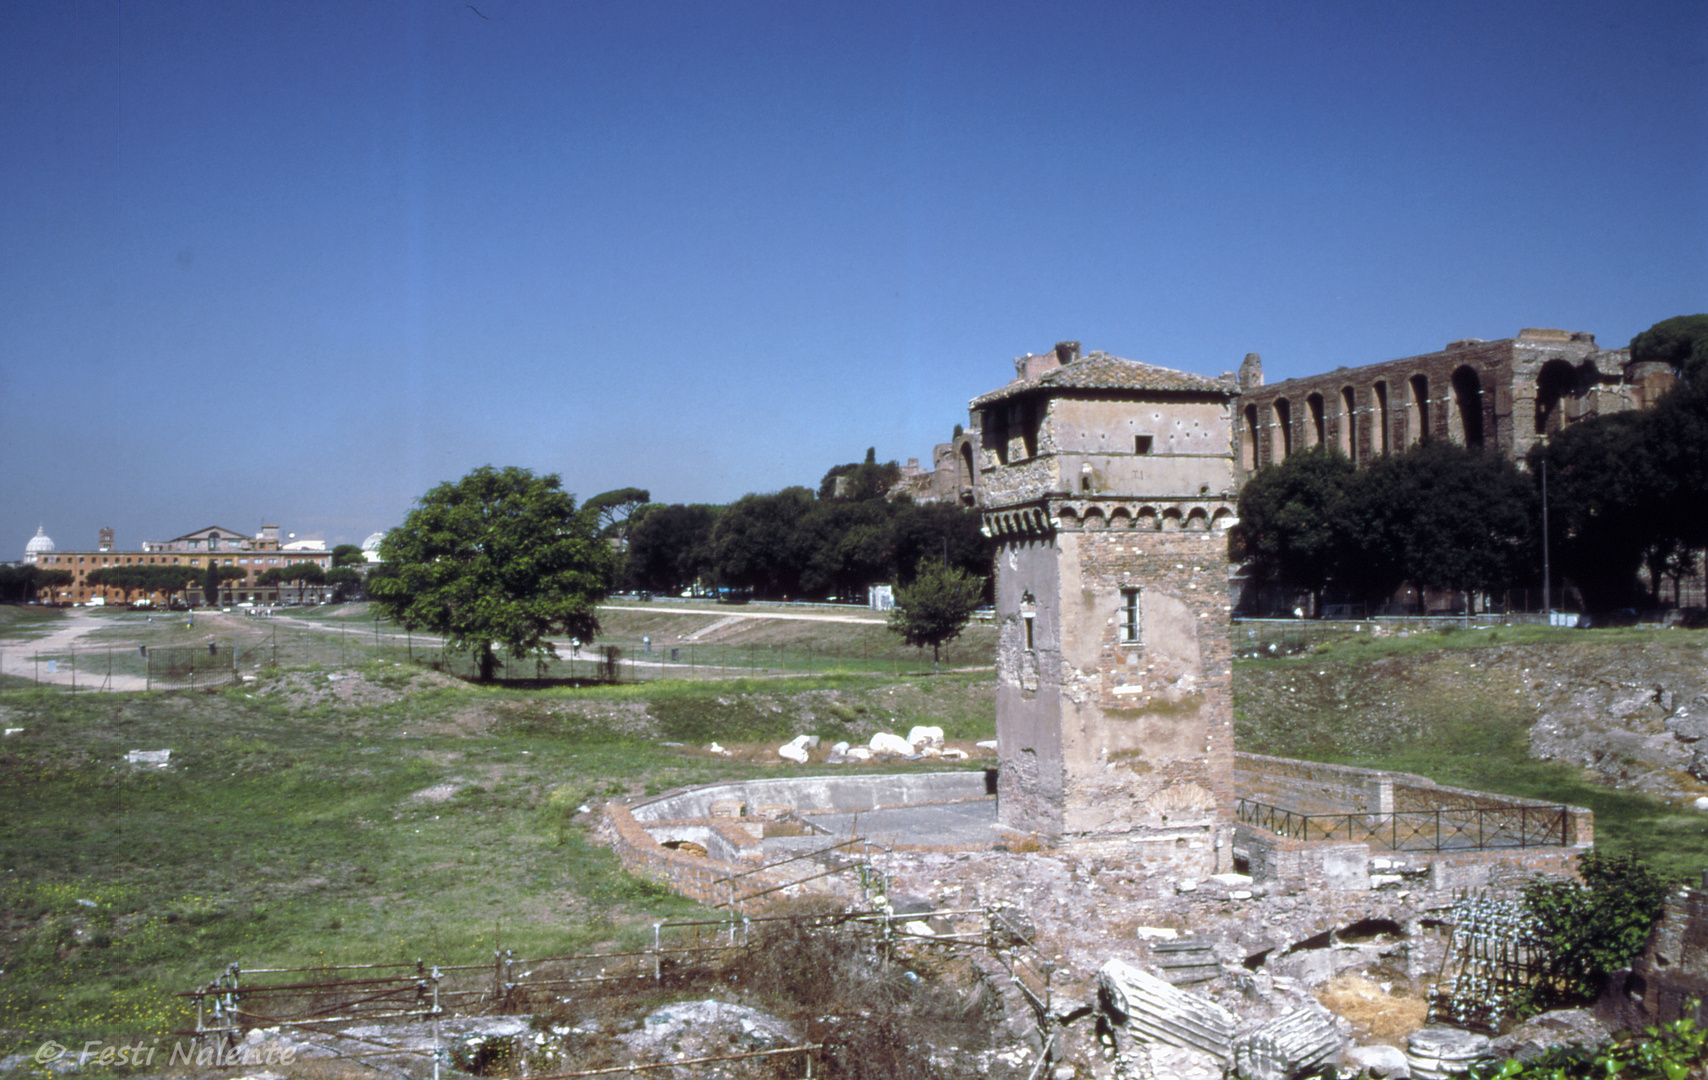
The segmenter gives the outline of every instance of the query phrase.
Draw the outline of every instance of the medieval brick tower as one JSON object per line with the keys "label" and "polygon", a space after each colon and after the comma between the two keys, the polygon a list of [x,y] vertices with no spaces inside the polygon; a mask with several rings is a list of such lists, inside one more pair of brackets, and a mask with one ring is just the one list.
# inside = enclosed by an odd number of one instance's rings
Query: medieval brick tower
{"label": "medieval brick tower", "polygon": [[1072,842],[1112,842],[1137,854],[1204,871],[1228,864],[1225,836],[1232,812],[1231,655],[1226,528],[1233,520],[1237,483],[1233,450],[1235,384],[1091,352],[1067,342],[1048,354],[1020,357],[1014,382],[970,402],[978,454],[976,486],[986,532],[997,541],[999,812],[1004,827]]}

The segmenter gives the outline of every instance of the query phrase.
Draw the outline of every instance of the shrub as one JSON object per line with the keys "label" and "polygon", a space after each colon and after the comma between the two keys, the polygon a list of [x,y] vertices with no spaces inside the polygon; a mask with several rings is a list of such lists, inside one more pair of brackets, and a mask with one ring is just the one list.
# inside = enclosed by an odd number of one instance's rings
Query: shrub
{"label": "shrub", "polygon": [[1535,884],[1525,890],[1525,903],[1543,926],[1543,938],[1550,954],[1546,974],[1534,991],[1536,1007],[1545,1007],[1554,1001],[1588,1001],[1598,995],[1611,973],[1628,965],[1644,949],[1669,891],[1665,880],[1632,855],[1609,856],[1593,850],[1580,855],[1578,866],[1583,882],[1552,881]]}

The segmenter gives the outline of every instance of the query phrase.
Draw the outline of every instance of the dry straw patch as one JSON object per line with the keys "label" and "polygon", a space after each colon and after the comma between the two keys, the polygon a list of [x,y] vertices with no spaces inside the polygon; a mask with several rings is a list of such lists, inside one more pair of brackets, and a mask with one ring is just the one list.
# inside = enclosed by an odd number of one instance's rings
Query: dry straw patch
{"label": "dry straw patch", "polygon": [[1381,1039],[1398,1039],[1422,1028],[1426,1023],[1428,1004],[1422,999],[1388,993],[1371,979],[1349,972],[1335,976],[1318,993],[1318,1000],[1332,1012],[1348,1020],[1362,1034]]}

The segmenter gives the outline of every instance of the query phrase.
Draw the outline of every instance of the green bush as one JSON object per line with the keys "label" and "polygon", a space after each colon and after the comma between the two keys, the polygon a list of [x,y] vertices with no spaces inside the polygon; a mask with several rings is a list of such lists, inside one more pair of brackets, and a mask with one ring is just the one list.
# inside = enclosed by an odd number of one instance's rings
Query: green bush
{"label": "green bush", "polygon": [[1632,855],[1606,855],[1593,850],[1580,855],[1578,865],[1583,881],[1547,881],[1526,888],[1525,903],[1540,922],[1550,955],[1546,973],[1534,991],[1536,1012],[1555,1003],[1591,1000],[1599,994],[1611,973],[1625,967],[1642,952],[1660,915],[1668,889],[1666,881]]}
{"label": "green bush", "polygon": [[[1473,1080],[1639,1080],[1690,1080],[1702,1077],[1708,1069],[1708,1035],[1689,1017],[1666,1024],[1648,1027],[1640,1034],[1628,1034],[1608,1048],[1594,1053],[1580,1047],[1553,1048],[1541,1057],[1527,1062],[1515,1059],[1496,1065],[1472,1070]],[[1697,1003],[1691,1002],[1686,1010],[1694,1011]]]}

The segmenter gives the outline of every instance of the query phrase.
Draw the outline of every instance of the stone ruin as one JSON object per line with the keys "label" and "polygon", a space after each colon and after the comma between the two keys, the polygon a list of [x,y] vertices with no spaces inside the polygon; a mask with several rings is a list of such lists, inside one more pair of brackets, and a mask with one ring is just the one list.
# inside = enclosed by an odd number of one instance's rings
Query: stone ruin
{"label": "stone ruin", "polygon": [[1018,1014],[1034,1052],[1065,1075],[1139,1076],[1294,1078],[1334,1063],[1372,1075],[1445,1075],[1492,1051],[1485,1035],[1429,1026],[1405,1038],[1355,1033],[1314,999],[1326,983],[1353,970],[1382,972],[1382,989],[1477,977],[1448,953],[1468,890],[1512,890],[1545,874],[1573,874],[1576,856],[1594,843],[1589,811],[1442,787],[1425,778],[1235,753],[1232,737],[1230,595],[1226,534],[1236,506],[1235,384],[1091,353],[1070,342],[1016,362],[1017,379],[974,400],[962,460],[996,551],[997,741],[995,768],[946,774],[807,776],[704,788],[606,808],[604,830],[629,868],[714,905],[744,911],[776,896],[823,890],[856,905],[904,897],[921,918],[953,906],[1007,905],[1040,947],[1056,948],[1057,1006]]}

